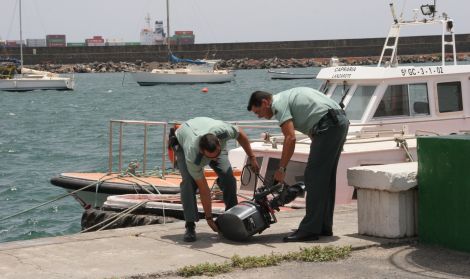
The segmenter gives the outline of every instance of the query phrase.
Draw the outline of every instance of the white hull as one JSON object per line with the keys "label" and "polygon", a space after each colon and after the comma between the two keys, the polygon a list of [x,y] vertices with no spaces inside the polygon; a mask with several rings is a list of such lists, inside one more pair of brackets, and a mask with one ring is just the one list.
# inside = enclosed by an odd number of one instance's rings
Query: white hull
{"label": "white hull", "polygon": [[[376,139],[348,140],[345,145],[339,161],[336,178],[337,182],[335,201],[336,204],[349,204],[353,199],[354,188],[348,185],[347,176],[347,169],[351,167],[366,165],[380,165],[385,164],[407,162],[407,157],[406,152],[402,148],[398,147],[393,137]],[[288,166],[286,180],[286,184],[293,184],[299,181],[303,181],[304,172],[310,151],[310,141],[306,140],[302,143],[297,143],[294,153]],[[271,144],[258,143],[250,144],[256,157],[261,159],[260,172],[264,177],[269,177],[268,173],[272,175],[278,165],[277,160],[281,158],[282,144],[273,149]],[[232,167],[243,167],[246,159],[243,149],[240,147],[229,151],[229,157]],[[416,159],[416,139],[408,139],[407,141],[409,150],[414,159]],[[242,186],[241,190],[253,191],[253,186],[250,182],[248,186]],[[303,206],[304,199],[298,199],[294,202],[297,207]]]}
{"label": "white hull", "polygon": [[52,78],[46,78],[42,79],[32,78],[24,78],[2,79],[0,81],[0,90],[7,91],[21,91],[44,90],[73,90],[74,85],[74,81],[72,78],[58,77]]}
{"label": "white hull", "polygon": [[183,84],[206,83],[224,83],[231,82],[234,78],[234,72],[228,71],[199,72],[178,71],[168,70],[170,71],[146,72],[137,72],[131,73],[134,79],[138,84],[142,86],[146,86],[160,84]]}
{"label": "white hull", "polygon": [[297,79],[312,79],[316,78],[316,74],[302,73],[282,72],[270,71],[269,69],[268,73],[271,75],[271,79],[282,79],[286,80]]}
{"label": "white hull", "polygon": [[[126,195],[117,195],[109,196],[104,203],[104,207],[116,210],[124,210],[137,205],[142,202],[146,202],[146,204],[141,207],[144,210],[161,210],[178,211],[182,212],[183,208],[182,204],[180,200],[180,194],[168,195],[137,194],[130,194]],[[225,210],[225,206],[222,201],[218,201],[217,205],[213,200],[212,214],[222,214]],[[201,203],[198,203],[197,207],[199,213],[205,213]]]}
{"label": "white hull", "polygon": [[[81,191],[72,195],[82,207],[87,208],[89,205],[93,208],[97,208],[101,207],[108,197],[114,195],[112,194],[97,192],[93,192]],[[68,190],[69,194],[73,190]]]}

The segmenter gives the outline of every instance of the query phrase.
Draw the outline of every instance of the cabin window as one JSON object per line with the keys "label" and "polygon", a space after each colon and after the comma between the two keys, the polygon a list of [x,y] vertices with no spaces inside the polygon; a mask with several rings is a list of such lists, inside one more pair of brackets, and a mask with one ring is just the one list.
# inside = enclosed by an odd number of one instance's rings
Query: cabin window
{"label": "cabin window", "polygon": [[462,111],[463,109],[462,99],[461,82],[447,82],[445,83],[437,83],[437,90],[439,106],[439,112],[444,113],[449,112]]}
{"label": "cabin window", "polygon": [[374,115],[374,118],[379,117],[407,116],[414,115],[429,115],[429,103],[427,87],[427,83],[422,83],[418,84],[412,84],[392,85],[387,88],[381,101]]}
{"label": "cabin window", "polygon": [[323,82],[318,90],[326,95],[328,91],[329,91],[333,84],[330,83],[328,79],[327,81]]}
{"label": "cabin window", "polygon": [[332,99],[339,104],[344,95],[350,90],[351,86],[349,85],[345,85],[345,86],[341,84],[337,84],[337,85],[333,92],[331,96],[331,100]]}
{"label": "cabin window", "polygon": [[359,85],[356,89],[353,95],[346,108],[346,114],[349,120],[360,120],[376,88],[376,86],[363,86]]}
{"label": "cabin window", "polygon": [[430,114],[429,105],[428,93],[427,89],[427,85],[428,84],[425,83],[421,84],[411,84],[408,86],[408,90],[410,103],[410,108],[411,114],[412,116],[417,115],[428,115]]}

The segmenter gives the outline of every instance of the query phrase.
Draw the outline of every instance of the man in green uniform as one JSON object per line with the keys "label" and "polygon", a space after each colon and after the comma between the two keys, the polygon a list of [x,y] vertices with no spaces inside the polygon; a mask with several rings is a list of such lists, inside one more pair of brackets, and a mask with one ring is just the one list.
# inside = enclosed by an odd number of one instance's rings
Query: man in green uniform
{"label": "man in green uniform", "polygon": [[306,213],[297,230],[282,239],[287,242],[317,240],[320,235],[332,235],[333,218],[336,184],[336,171],[339,159],[347,134],[349,122],[340,106],[322,93],[314,89],[303,87],[298,87],[273,95],[267,92],[259,91],[252,93],[247,109],[255,113],[258,117],[270,119],[274,116],[279,122],[284,138],[283,147],[279,167],[273,176],[275,181],[284,182],[286,169],[294,152],[296,141],[295,130],[310,136],[312,140],[309,156],[304,176],[307,193],[306,200]]}
{"label": "man in green uniform", "polygon": [[212,216],[212,207],[209,187],[206,179],[204,175],[204,166],[209,165],[216,173],[218,177],[218,183],[223,193],[223,199],[227,210],[237,204],[236,189],[236,183],[228,157],[226,146],[227,141],[235,138],[247,154],[253,170],[258,173],[259,168],[249,142],[248,138],[242,129],[228,123],[206,117],[198,117],[189,120],[182,124],[176,131],[177,144],[175,150],[177,161],[182,177],[182,182],[180,186],[186,229],[184,237],[184,241],[191,242],[196,240],[195,222],[199,220],[196,199],[196,190],[199,189],[200,198],[202,203],[207,223],[214,231],[218,230]]}

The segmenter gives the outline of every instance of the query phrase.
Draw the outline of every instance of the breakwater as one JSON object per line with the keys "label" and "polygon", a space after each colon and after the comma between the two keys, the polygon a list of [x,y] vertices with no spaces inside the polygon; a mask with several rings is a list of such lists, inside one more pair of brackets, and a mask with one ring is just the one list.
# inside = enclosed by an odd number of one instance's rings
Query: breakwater
{"label": "breakwater", "polygon": [[[38,70],[44,70],[57,73],[98,73],[121,72],[144,71],[149,71],[156,68],[162,69],[166,69],[185,66],[184,64],[178,65],[173,65],[167,62],[153,62],[149,63],[141,61],[136,63],[122,62],[103,62],[105,63],[98,62],[60,65],[58,64],[41,64],[31,65],[28,67]],[[287,59],[282,59],[275,57],[275,58],[256,60],[258,59],[236,59],[222,60],[217,64],[217,68],[222,69],[265,69],[288,68],[323,67],[329,65],[329,59],[316,58],[309,58],[297,59],[293,58]],[[410,56],[403,56],[399,57],[400,63],[413,63],[436,62],[442,61],[440,55],[412,55]],[[346,58],[340,58],[339,63],[347,65],[374,65],[378,63],[379,57],[348,57]],[[470,61],[470,53],[463,53],[458,55],[458,61]],[[451,57],[447,57],[447,61],[452,61]]]}
{"label": "breakwater", "polygon": [[[324,65],[329,58],[335,56],[341,59],[348,60],[349,64],[374,64],[380,55],[385,38],[370,38],[364,39],[270,42],[236,43],[206,44],[185,45],[175,46],[172,50],[174,54],[182,58],[196,58],[221,59],[220,67],[234,69],[297,67],[319,66]],[[166,46],[106,46],[102,47],[80,47],[24,48],[24,65],[43,65],[53,71],[96,72],[139,70],[157,66],[161,68],[170,67],[166,62],[168,57]],[[441,54],[441,36],[415,36],[400,38],[398,53],[401,59],[432,61]],[[470,34],[458,34],[456,38],[457,52],[462,54],[459,59],[466,59],[466,53],[470,53]],[[19,48],[2,48],[0,52],[0,56],[19,57]],[[56,65],[68,65],[65,70]]]}

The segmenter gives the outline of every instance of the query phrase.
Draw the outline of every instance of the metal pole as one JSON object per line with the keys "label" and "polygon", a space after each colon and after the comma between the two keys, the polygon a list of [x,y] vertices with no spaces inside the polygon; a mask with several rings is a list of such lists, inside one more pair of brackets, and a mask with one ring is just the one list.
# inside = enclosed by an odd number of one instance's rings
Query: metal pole
{"label": "metal pole", "polygon": [[164,126],[163,137],[163,144],[162,161],[162,177],[165,178],[165,174],[166,166],[165,162],[166,154],[167,140],[166,142],[167,136],[166,138],[167,132],[167,125],[165,122]]}
{"label": "metal pole", "polygon": [[441,50],[442,54],[441,52],[442,58],[442,66],[445,66],[445,43],[446,45],[445,36],[446,25],[444,22],[442,25],[442,35],[441,44],[442,52]]}
{"label": "metal pole", "polygon": [[455,39],[455,34],[452,30],[451,32],[452,36],[452,41],[453,55],[454,65],[457,65],[456,48]]}
{"label": "metal pole", "polygon": [[20,53],[21,69],[22,69],[24,64],[23,61],[23,45],[22,28],[22,1],[20,0],[19,3],[19,11],[20,35]]}
{"label": "metal pole", "polygon": [[108,146],[109,150],[108,155],[109,153],[108,164],[108,174],[112,173],[113,162],[112,153],[112,136],[113,126],[113,122],[111,119],[109,127],[109,139]]}
{"label": "metal pole", "polygon": [[169,12],[170,8],[169,7],[169,0],[166,0],[166,4],[167,20],[167,47],[170,52],[170,23],[169,16],[170,18]]}
{"label": "metal pole", "polygon": [[122,168],[122,142],[123,128],[123,124],[124,123],[120,122],[119,139],[119,167],[118,172],[121,172]]}
{"label": "metal pole", "polygon": [[144,125],[144,145],[143,162],[143,173],[147,172],[146,171],[147,157],[147,137],[148,127],[146,123]]}

